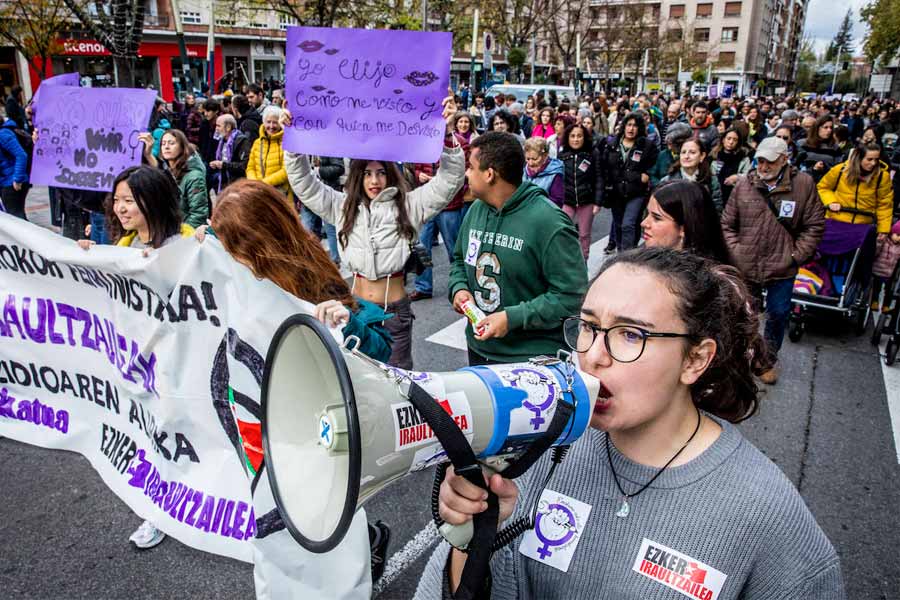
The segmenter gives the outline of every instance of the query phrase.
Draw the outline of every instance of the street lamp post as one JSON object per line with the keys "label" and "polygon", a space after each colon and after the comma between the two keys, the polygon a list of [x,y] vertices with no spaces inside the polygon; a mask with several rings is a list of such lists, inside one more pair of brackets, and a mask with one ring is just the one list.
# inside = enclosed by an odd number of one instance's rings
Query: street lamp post
{"label": "street lamp post", "polygon": [[190,65],[188,61],[188,55],[185,42],[184,35],[179,7],[178,0],[172,0],[171,4],[176,32],[176,36],[179,47],[179,52],[182,64],[181,83],[183,89],[186,94],[189,90],[189,85],[190,79],[189,75]]}
{"label": "street lamp post", "polygon": [[833,77],[831,89],[831,93],[833,96],[836,92],[836,80],[838,72],[838,67],[842,50],[842,48],[838,46],[835,59]]}
{"label": "street lamp post", "polygon": [[580,77],[581,49],[581,34],[577,32],[576,37],[576,49],[575,79],[574,86],[576,95],[580,95],[581,92]]}
{"label": "street lamp post", "polygon": [[474,13],[473,30],[471,46],[470,79],[470,88],[472,96],[478,91],[477,80],[475,69],[475,64],[477,52],[478,31],[479,25],[479,9],[475,8]]}

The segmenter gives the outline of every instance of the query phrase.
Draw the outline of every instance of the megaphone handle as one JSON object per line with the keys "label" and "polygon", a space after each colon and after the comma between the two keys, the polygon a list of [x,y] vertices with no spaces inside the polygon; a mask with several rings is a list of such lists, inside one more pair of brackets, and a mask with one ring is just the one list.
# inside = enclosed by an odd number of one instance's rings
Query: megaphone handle
{"label": "megaphone handle", "polygon": [[[440,517],[438,510],[439,495],[440,487],[444,479],[447,466],[447,462],[437,466],[432,493],[432,515],[441,536],[457,549],[466,550],[473,537],[474,533],[473,520],[460,525],[454,525],[444,522]],[[499,472],[486,464],[482,464],[482,470],[487,476],[488,481],[494,474]]]}
{"label": "megaphone handle", "polygon": [[473,521],[473,535],[469,544],[467,560],[454,598],[460,600],[469,600],[484,597],[484,590],[487,579],[492,548],[497,532],[499,509],[498,497],[490,489],[482,473],[482,468],[465,436],[453,420],[435,400],[431,395],[415,382],[410,382],[408,398],[429,425],[446,452],[454,467],[456,473],[475,485],[487,491],[487,510],[474,516]]}

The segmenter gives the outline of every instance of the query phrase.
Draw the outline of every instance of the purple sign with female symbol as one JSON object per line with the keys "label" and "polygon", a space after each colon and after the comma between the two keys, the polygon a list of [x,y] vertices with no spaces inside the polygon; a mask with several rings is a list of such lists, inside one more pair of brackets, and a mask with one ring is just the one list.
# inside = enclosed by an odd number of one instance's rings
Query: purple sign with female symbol
{"label": "purple sign with female symbol", "polygon": [[290,27],[287,34],[286,53],[286,100],[293,119],[284,136],[284,148],[299,153],[377,160],[429,163],[439,160],[446,127],[442,117],[442,99],[447,95],[451,57],[452,34],[448,32],[432,32],[299,27]]}

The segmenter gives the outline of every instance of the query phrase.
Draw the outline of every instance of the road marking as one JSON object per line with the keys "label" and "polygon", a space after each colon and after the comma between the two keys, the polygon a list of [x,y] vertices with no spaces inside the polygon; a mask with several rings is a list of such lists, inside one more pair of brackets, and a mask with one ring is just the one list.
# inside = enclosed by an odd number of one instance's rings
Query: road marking
{"label": "road marking", "polygon": [[463,351],[467,350],[465,331],[467,318],[463,317],[456,320],[448,326],[427,337],[426,341]]}
{"label": "road marking", "polygon": [[[467,319],[462,317],[449,325],[426,338],[426,341],[463,351],[467,351],[467,347],[465,335],[465,331]],[[610,237],[606,236],[605,237],[593,243],[590,250],[588,264],[588,270],[589,280],[594,278],[607,257],[603,252]]]}
{"label": "road marking", "polygon": [[900,462],[900,366],[890,366],[886,365],[883,358],[885,353],[886,340],[880,344],[879,361],[881,366],[886,392],[886,397],[890,416],[896,455],[899,464]]}
{"label": "road marking", "polygon": [[388,587],[439,538],[439,534],[433,521],[408,541],[402,549],[393,555],[387,562],[382,576],[373,586],[372,597],[376,598]]}

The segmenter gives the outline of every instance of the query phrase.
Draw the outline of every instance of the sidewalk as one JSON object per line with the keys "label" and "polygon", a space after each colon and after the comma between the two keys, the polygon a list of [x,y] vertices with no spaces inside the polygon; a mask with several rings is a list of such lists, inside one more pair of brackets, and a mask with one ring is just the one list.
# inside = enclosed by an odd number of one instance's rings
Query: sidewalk
{"label": "sidewalk", "polygon": [[51,230],[56,233],[60,233],[60,228],[50,224],[50,216],[49,194],[47,186],[34,186],[29,192],[26,201],[26,215],[28,220],[35,224]]}

